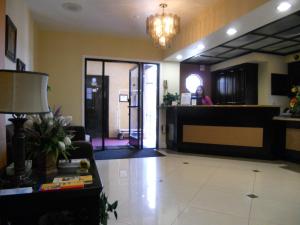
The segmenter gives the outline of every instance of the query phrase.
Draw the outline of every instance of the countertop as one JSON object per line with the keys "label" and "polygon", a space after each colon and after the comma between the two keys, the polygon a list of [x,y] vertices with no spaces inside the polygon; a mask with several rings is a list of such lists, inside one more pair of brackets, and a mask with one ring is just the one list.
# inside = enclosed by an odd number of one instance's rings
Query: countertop
{"label": "countertop", "polygon": [[300,118],[295,118],[288,116],[277,116],[273,117],[273,120],[287,121],[300,122]]}
{"label": "countertop", "polygon": [[238,108],[243,107],[248,108],[246,107],[255,108],[277,108],[281,106],[267,105],[184,105],[168,106],[162,106],[164,105],[160,106],[160,108],[177,107],[201,107],[205,108],[210,107],[217,107],[215,108],[222,107],[227,107]]}

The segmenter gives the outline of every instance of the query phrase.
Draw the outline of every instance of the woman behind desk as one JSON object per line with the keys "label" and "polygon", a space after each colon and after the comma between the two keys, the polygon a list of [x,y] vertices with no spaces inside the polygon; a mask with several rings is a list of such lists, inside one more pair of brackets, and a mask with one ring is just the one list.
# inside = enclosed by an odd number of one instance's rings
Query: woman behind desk
{"label": "woman behind desk", "polygon": [[206,95],[205,96],[205,92],[203,86],[198,86],[196,90],[196,93],[195,93],[197,101],[197,105],[213,105],[213,103],[210,97]]}

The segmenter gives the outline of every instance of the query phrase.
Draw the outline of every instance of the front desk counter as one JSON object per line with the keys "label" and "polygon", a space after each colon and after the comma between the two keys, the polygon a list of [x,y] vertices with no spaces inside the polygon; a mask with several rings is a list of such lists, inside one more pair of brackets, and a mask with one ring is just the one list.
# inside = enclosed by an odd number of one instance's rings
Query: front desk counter
{"label": "front desk counter", "polygon": [[277,144],[275,138],[273,126],[273,117],[279,115],[280,111],[280,107],[268,106],[246,105],[217,105],[213,106],[174,106],[166,107],[166,117],[167,133],[166,138],[167,148],[182,152],[202,153],[237,156],[261,158],[269,159],[276,158],[279,154],[273,146]]}
{"label": "front desk counter", "polygon": [[278,116],[273,118],[277,135],[277,151],[281,153],[280,154],[281,158],[291,161],[298,162],[299,164],[300,160],[300,118],[294,118]]}

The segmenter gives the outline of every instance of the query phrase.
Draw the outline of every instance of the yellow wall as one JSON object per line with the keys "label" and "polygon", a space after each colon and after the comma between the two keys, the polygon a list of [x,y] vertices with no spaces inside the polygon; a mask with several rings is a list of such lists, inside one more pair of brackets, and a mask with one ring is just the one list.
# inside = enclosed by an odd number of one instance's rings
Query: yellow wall
{"label": "yellow wall", "polygon": [[158,61],[162,59],[162,51],[154,47],[152,43],[147,39],[140,39],[102,35],[97,34],[45,31],[40,30],[38,34],[37,66],[38,70],[49,74],[49,84],[53,90],[49,94],[49,102],[51,106],[56,105],[62,105],[64,115],[73,115],[73,122],[76,124],[82,124],[83,100],[83,56],[90,56],[118,58],[131,60],[140,59],[147,61]]}
{"label": "yellow wall", "polygon": [[[165,80],[167,80],[168,86],[168,92],[175,94],[176,92],[179,93],[180,79],[180,63],[175,62],[162,62],[160,65],[160,99],[159,104],[160,106],[163,102],[163,97],[164,93],[163,82]],[[160,148],[166,148],[166,109],[164,108],[160,108],[159,111],[159,145]]]}
{"label": "yellow wall", "polygon": [[198,16],[190,23],[186,26],[181,28],[180,34],[177,36],[172,45],[172,47],[165,52],[165,57],[166,57],[199,40],[220,29],[226,25],[244,15],[253,10],[259,6],[267,2],[269,0],[253,0],[249,1],[233,0],[221,0],[209,7],[210,8],[199,12]]}

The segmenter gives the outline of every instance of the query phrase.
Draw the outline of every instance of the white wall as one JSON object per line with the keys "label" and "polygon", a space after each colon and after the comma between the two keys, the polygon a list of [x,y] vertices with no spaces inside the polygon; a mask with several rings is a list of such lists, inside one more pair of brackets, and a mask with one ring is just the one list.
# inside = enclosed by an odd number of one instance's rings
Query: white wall
{"label": "white wall", "polygon": [[[6,13],[11,19],[17,28],[17,47],[16,58],[20,58],[24,62],[26,66],[26,70],[30,71],[35,69],[33,68],[34,62],[34,23],[30,11],[26,4],[23,0],[6,0]],[[5,57],[5,69],[11,69],[16,70],[16,63],[11,61],[9,58]]]}
{"label": "white wall", "polygon": [[282,110],[288,106],[288,98],[284,96],[279,96],[271,95],[271,74],[274,73],[288,74],[288,68],[285,57],[267,54],[255,53],[250,54],[233,59],[211,66],[211,71],[214,71],[244,63],[258,63],[258,105],[275,105],[280,106]]}
{"label": "white wall", "polygon": [[[160,65],[160,106],[163,101],[163,93],[164,95],[163,88],[163,81],[167,79],[168,85],[168,92],[173,93],[177,92],[178,93],[179,93],[180,85],[180,63],[164,62],[163,61]],[[158,135],[159,141],[159,148],[166,148],[166,138],[165,134],[166,126],[166,111],[164,108],[160,108],[159,127],[159,137]]]}

